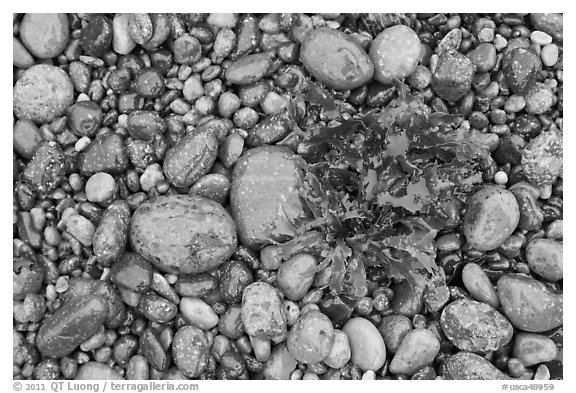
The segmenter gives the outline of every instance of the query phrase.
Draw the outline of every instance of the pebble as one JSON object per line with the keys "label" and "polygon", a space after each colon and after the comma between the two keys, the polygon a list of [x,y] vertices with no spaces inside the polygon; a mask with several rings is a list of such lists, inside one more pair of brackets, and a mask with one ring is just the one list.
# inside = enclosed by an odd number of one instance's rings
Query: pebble
{"label": "pebble", "polygon": [[397,313],[404,315],[408,317],[412,317],[418,313],[419,313],[423,306],[423,296],[425,288],[424,286],[418,284],[415,286],[407,280],[402,280],[401,282],[393,286],[394,296],[391,301],[391,308]]}
{"label": "pebble", "polygon": [[287,327],[285,315],[282,304],[281,295],[277,289],[266,283],[262,282],[256,282],[247,286],[244,291],[242,299],[242,320],[245,332],[250,336],[273,339],[283,337],[287,331]]}
{"label": "pebble", "polygon": [[49,13],[45,14],[39,13],[27,13],[21,21],[19,32],[21,42],[30,52],[34,56],[41,59],[48,59],[58,56],[65,49],[69,39],[70,31],[67,14],[61,13]]}
{"label": "pebble", "polygon": [[532,271],[543,278],[550,281],[555,282],[563,278],[563,243],[550,239],[536,239],[527,244],[525,252],[526,256],[526,260]]}
{"label": "pebble", "polygon": [[140,186],[143,191],[147,192],[158,184],[165,179],[163,171],[161,166],[157,163],[154,163],[146,167],[146,168],[140,177]]}
{"label": "pebble", "polygon": [[77,380],[123,380],[122,376],[121,376],[117,370],[105,364],[94,361],[89,361],[79,367],[78,371],[74,379]]}
{"label": "pebble", "polygon": [[26,119],[21,119],[14,124],[13,131],[13,149],[21,156],[26,159],[31,159],[39,145],[43,140],[41,133],[34,123]]}
{"label": "pebble", "polygon": [[454,28],[447,33],[437,45],[434,51],[439,55],[445,52],[453,51],[457,51],[460,47],[462,39],[462,30],[459,28]]}
{"label": "pebble", "polygon": [[563,220],[556,220],[549,224],[549,225],[546,231],[546,237],[550,239],[559,240],[563,240]]}
{"label": "pebble", "polygon": [[506,316],[516,328],[529,332],[543,332],[561,326],[563,322],[563,299],[562,294],[557,294],[553,293],[542,283],[530,277],[519,274],[507,274],[498,279],[497,290],[502,308]]}
{"label": "pebble", "polygon": [[440,320],[443,332],[454,345],[461,350],[483,354],[500,349],[511,340],[513,333],[513,328],[506,318],[505,318],[493,308],[486,304],[466,299],[461,299],[453,302],[444,308]]}
{"label": "pebble", "polygon": [[131,35],[129,26],[131,17],[131,14],[127,13],[118,13],[114,16],[113,23],[113,31],[112,44],[113,50],[117,53],[121,55],[125,55],[130,53],[137,45]]}
{"label": "pebble", "polygon": [[476,67],[476,72],[480,73],[483,72],[487,72],[493,69],[497,62],[497,53],[496,48],[493,44],[489,43],[480,43],[476,48],[469,52],[467,55]]}
{"label": "pebble", "polygon": [[497,293],[488,276],[482,267],[475,263],[472,262],[465,265],[461,274],[464,285],[474,299],[478,301],[489,305],[495,309],[497,309],[500,305]]}
{"label": "pebble", "polygon": [[412,330],[406,334],[395,354],[389,366],[389,371],[394,374],[412,375],[422,368],[431,364],[434,360],[440,349],[440,343],[437,337],[430,330],[421,328]]}
{"label": "pebble", "polygon": [[390,84],[393,80],[405,78],[409,76],[415,71],[420,59],[421,51],[421,43],[419,37],[410,27],[403,25],[396,25],[387,28],[375,37],[370,46],[369,54],[374,66],[374,78],[378,81],[384,84]]}
{"label": "pebble", "polygon": [[463,230],[469,244],[474,248],[483,251],[487,251],[495,249],[502,245],[506,240],[514,231],[518,224],[520,216],[519,208],[516,199],[512,193],[504,189],[497,186],[489,186],[479,191],[471,197],[468,202],[463,222]]}
{"label": "pebble", "polygon": [[93,237],[95,232],[95,227],[92,222],[83,216],[79,215],[74,215],[67,220],[66,225],[66,230],[83,245],[87,247],[92,245],[93,241]]}
{"label": "pebble", "polygon": [[525,109],[527,113],[538,115],[544,114],[549,111],[556,101],[556,98],[552,89],[548,86],[542,83],[536,83],[528,92],[525,97],[526,101],[526,105]]}
{"label": "pebble", "polygon": [[114,133],[111,133],[98,137],[91,142],[87,148],[83,150],[79,157],[79,164],[80,173],[85,176],[90,176],[96,173],[103,172],[109,173],[113,175],[117,175],[122,173],[128,169],[129,162],[125,147],[124,139],[119,135]]}
{"label": "pebble", "polygon": [[129,33],[133,39],[136,43],[142,45],[148,42],[152,38],[153,34],[153,26],[152,21],[149,14],[145,13],[132,13],[130,16],[128,29]]}
{"label": "pebble", "polygon": [[218,157],[221,162],[225,168],[231,168],[238,160],[242,154],[244,147],[244,139],[238,134],[234,133],[227,136],[225,140],[219,145],[218,152]]}
{"label": "pebble", "polygon": [[231,92],[225,92],[220,95],[218,102],[218,111],[220,115],[226,118],[230,118],[234,113],[237,110],[241,107],[241,102],[239,97],[235,94]]}
{"label": "pebble", "polygon": [[451,356],[445,361],[441,367],[441,374],[444,379],[451,380],[507,380],[511,378],[496,367],[482,356],[470,352],[462,351]]}
{"label": "pebble", "polygon": [[543,335],[531,333],[525,333],[521,332],[516,335],[513,348],[513,356],[519,360],[524,366],[529,367],[556,359],[558,352],[556,345],[553,340]]}
{"label": "pebble", "polygon": [[174,273],[199,273],[216,268],[229,258],[236,249],[237,243],[235,225],[229,214],[218,204],[210,200],[200,197],[188,195],[172,195],[158,197],[140,204],[131,219],[130,230],[130,239],[133,250],[147,258],[161,270]]}
{"label": "pebble", "polygon": [[112,198],[116,190],[116,183],[113,177],[109,174],[104,172],[100,172],[95,174],[90,177],[86,183],[85,188],[86,197],[89,201],[99,203],[108,201]]}
{"label": "pebble", "polygon": [[178,330],[174,336],[172,344],[172,352],[175,364],[181,373],[188,378],[195,378],[201,375],[205,371],[209,361],[210,351],[210,343],[205,333],[197,327],[191,326],[183,326]]}
{"label": "pebble", "polygon": [[83,342],[98,332],[105,321],[108,311],[107,304],[101,296],[91,295],[71,300],[43,321],[37,334],[36,339],[36,345],[39,351],[45,356],[59,358],[66,356],[71,353]]}
{"label": "pebble", "polygon": [[499,185],[505,185],[508,181],[508,175],[503,171],[498,171],[494,176],[494,182]]}
{"label": "pebble", "polygon": [[199,61],[202,55],[202,47],[200,43],[197,38],[191,36],[190,34],[186,33],[175,40],[173,44],[174,62],[179,64],[188,65],[193,64]]}
{"label": "pebble", "polygon": [[347,334],[351,350],[351,360],[353,364],[357,366],[363,371],[371,370],[376,371],[380,369],[384,364],[386,360],[386,347],[382,336],[376,327],[366,319],[361,317],[357,317],[349,319],[341,330]]}
{"label": "pebble", "polygon": [[370,58],[358,42],[341,31],[328,28],[317,28],[308,33],[301,45],[300,54],[300,59],[305,68],[311,75],[331,88],[342,90],[352,89],[362,86],[371,79],[374,74],[374,67]]}
{"label": "pebble", "polygon": [[261,53],[263,54],[253,54],[242,57],[231,64],[226,70],[225,77],[228,82],[238,85],[251,85],[261,80],[268,71],[272,65],[272,59],[267,54]]}
{"label": "pebble", "polygon": [[563,149],[562,134],[555,130],[541,132],[537,137],[533,138],[523,150],[521,162],[528,181],[533,185],[537,187],[543,187],[554,184],[561,172],[563,167]]}
{"label": "pebble", "polygon": [[263,373],[264,379],[269,380],[289,380],[292,373],[296,368],[298,364],[298,362],[288,350],[285,344],[283,343],[274,347],[269,360],[265,363]]}
{"label": "pebble", "polygon": [[31,160],[26,167],[22,176],[32,187],[36,191],[43,195],[51,192],[57,188],[64,179],[65,173],[65,157],[59,145],[53,142],[42,142],[36,150]]}
{"label": "pebble", "polygon": [[144,98],[157,98],[163,93],[165,84],[164,79],[162,75],[158,69],[154,68],[146,68],[141,71],[135,76],[133,84],[134,91]]}
{"label": "pebble", "polygon": [[91,56],[98,57],[103,56],[110,47],[112,43],[113,31],[113,24],[111,20],[105,16],[96,14],[98,15],[92,15],[88,23],[81,31],[79,41],[80,39],[80,44],[85,53]]}
{"label": "pebble", "polygon": [[305,364],[314,364],[323,361],[329,354],[333,344],[335,335],[332,323],[328,317],[320,312],[316,311],[310,311],[300,317],[297,323],[293,325],[288,335],[287,342],[287,347],[289,351],[294,357],[298,361]]}
{"label": "pebble", "polygon": [[232,29],[236,26],[238,19],[237,14],[231,13],[210,13],[206,19],[206,22],[210,25],[219,28],[228,28]]}
{"label": "pebble", "polygon": [[133,138],[145,141],[149,141],[153,140],[155,135],[163,133],[166,127],[164,119],[155,111],[145,110],[136,110],[129,113],[127,120],[127,128],[130,134]]}
{"label": "pebble", "polygon": [[249,150],[242,155],[234,167],[230,195],[230,205],[241,243],[250,248],[258,249],[273,241],[286,241],[291,237],[287,228],[283,228],[283,219],[279,213],[279,205],[289,219],[294,219],[303,215],[302,207],[298,198],[296,170],[293,153],[288,148],[279,146],[261,146]]}
{"label": "pebble", "polygon": [[384,340],[386,348],[390,353],[396,353],[396,352],[405,336],[412,330],[412,324],[409,318],[403,315],[390,315],[383,318],[381,323],[378,328]]}
{"label": "pebble", "polygon": [[240,303],[244,289],[254,281],[252,273],[247,264],[240,260],[232,260],[225,263],[220,270],[220,292],[224,301],[229,304],[235,304]]}
{"label": "pebble", "polygon": [[174,319],[178,311],[178,307],[173,303],[166,299],[152,292],[148,292],[142,297],[137,310],[148,320],[155,323],[162,324],[168,323]]}
{"label": "pebble", "polygon": [[179,309],[184,319],[190,324],[205,330],[209,330],[218,325],[219,317],[210,306],[200,299],[191,297],[183,297],[180,302]]}
{"label": "pebble", "polygon": [[530,13],[530,20],[534,28],[549,34],[557,41],[562,42],[563,40],[563,14],[559,13]]}
{"label": "pebble", "polygon": [[28,68],[34,65],[35,61],[33,57],[19,40],[15,37],[13,37],[13,66],[20,68]]}
{"label": "pebble", "polygon": [[540,56],[543,64],[548,67],[553,67],[558,62],[559,56],[559,47],[555,44],[548,44],[543,47],[540,53]]}
{"label": "pebble", "polygon": [[476,71],[474,63],[467,57],[458,52],[447,52],[439,56],[438,64],[433,73],[432,82],[432,86],[439,97],[448,101],[454,102],[465,96],[471,90],[472,79]]}
{"label": "pebble", "polygon": [[22,73],[15,85],[13,91],[13,107],[15,115],[20,119],[24,118],[40,124],[50,122],[58,117],[63,115],[66,111],[74,102],[74,89],[71,81],[67,74],[61,69],[55,66],[44,64],[39,64],[31,67]]}
{"label": "pebble", "polygon": [[222,205],[224,205],[229,193],[230,183],[228,177],[220,174],[213,173],[202,176],[194,185],[192,185],[189,190],[189,194],[196,195],[212,200]]}
{"label": "pebble", "polygon": [[126,202],[122,200],[116,200],[109,205],[103,215],[94,234],[93,241],[93,245],[94,255],[99,259],[97,260],[105,266],[120,258],[126,247],[128,238],[128,231],[131,214],[130,208]]}
{"label": "pebble", "polygon": [[522,48],[516,48],[506,53],[502,60],[502,69],[504,76],[509,88],[516,94],[525,94],[533,88],[542,69],[542,63],[539,56],[533,50]]}
{"label": "pebble", "polygon": [[323,361],[327,366],[335,369],[339,369],[343,367],[347,364],[351,357],[351,351],[349,342],[348,337],[344,332],[338,329],[334,329],[334,340],[331,349],[326,357]]}
{"label": "pebble", "polygon": [[544,46],[552,43],[552,37],[548,34],[542,31],[535,30],[537,31],[533,31],[530,35],[530,38],[532,42],[537,44],[541,46]]}
{"label": "pebble", "polygon": [[191,186],[203,176],[209,172],[217,156],[218,150],[218,142],[213,133],[203,129],[198,129],[183,138],[174,146],[168,150],[163,166],[164,172],[169,182],[176,187],[182,188]]}
{"label": "pebble", "polygon": [[314,268],[317,264],[317,259],[308,254],[298,254],[282,264],[279,269],[277,274],[276,283],[277,288],[281,290],[285,297],[293,301],[297,301],[303,298],[312,285],[314,278]]}
{"label": "pebble", "polygon": [[516,113],[521,111],[525,107],[526,103],[526,101],[524,97],[520,95],[510,95],[506,101],[504,108],[506,112],[511,113]]}

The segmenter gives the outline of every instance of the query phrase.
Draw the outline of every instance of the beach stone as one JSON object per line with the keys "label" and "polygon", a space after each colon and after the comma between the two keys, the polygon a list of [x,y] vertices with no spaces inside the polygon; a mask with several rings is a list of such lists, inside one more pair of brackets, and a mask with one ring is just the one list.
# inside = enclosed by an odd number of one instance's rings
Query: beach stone
{"label": "beach stone", "polygon": [[21,41],[30,52],[34,56],[41,59],[48,59],[58,56],[65,48],[68,43],[70,32],[67,14],[61,13],[27,13],[22,20],[19,31]]}
{"label": "beach stone", "polygon": [[287,342],[287,347],[289,351],[299,362],[307,364],[314,364],[323,361],[329,354],[333,344],[335,335],[332,323],[327,316],[318,311],[310,311],[302,316],[292,327],[288,335]]}
{"label": "beach stone", "polygon": [[376,371],[380,369],[384,364],[386,359],[386,347],[383,339],[377,328],[370,322],[366,319],[361,317],[357,317],[349,319],[341,330],[347,334],[351,350],[351,360],[353,364],[357,366],[363,371],[371,370]]}
{"label": "beach stone", "polygon": [[131,218],[130,229],[130,241],[133,249],[146,258],[161,270],[172,273],[200,273],[218,267],[232,255],[236,249],[237,242],[235,225],[231,217],[221,205],[211,200],[196,196],[175,194],[177,195],[163,196],[148,200],[140,205]]}
{"label": "beach stone", "polygon": [[354,89],[367,83],[374,74],[374,67],[368,55],[358,43],[346,34],[338,30],[327,28],[317,28],[308,33],[302,43],[300,53],[300,59],[306,70],[317,79],[332,88],[340,90]]}
{"label": "beach stone", "polygon": [[406,334],[390,363],[389,369],[391,373],[397,374],[412,375],[422,368],[431,364],[434,360],[440,349],[440,343],[437,337],[430,330],[421,328],[412,330]]}
{"label": "beach stone", "polygon": [[21,156],[27,159],[31,159],[43,139],[39,129],[34,123],[26,119],[21,119],[14,124],[13,131],[13,149]]}
{"label": "beach stone", "polygon": [[349,361],[351,357],[351,351],[349,342],[348,337],[342,330],[334,329],[334,341],[328,355],[324,358],[323,362],[329,367],[336,369],[343,367]]}
{"label": "beach stone", "polygon": [[527,262],[533,272],[547,280],[554,282],[563,279],[563,243],[550,239],[541,238],[531,241],[526,247],[525,253]]}
{"label": "beach stone", "polygon": [[559,47],[555,44],[550,44],[543,47],[540,53],[540,56],[543,64],[548,67],[553,67],[558,62],[559,56]]}
{"label": "beach stone", "polygon": [[405,336],[413,329],[412,324],[409,318],[403,315],[391,315],[383,317],[378,329],[384,340],[387,350],[392,353],[396,353],[396,352]]}
{"label": "beach stone", "polygon": [[124,55],[130,53],[137,45],[135,41],[132,37],[130,33],[130,24],[131,14],[127,13],[118,13],[114,16],[113,23],[113,29],[112,46],[115,52],[119,54]]}
{"label": "beach stone", "polygon": [[463,221],[463,231],[469,244],[474,248],[483,251],[494,250],[504,243],[517,227],[519,221],[520,215],[518,204],[515,197],[511,192],[497,186],[489,186],[479,191],[472,196],[468,202],[465,215]]}
{"label": "beach stone", "polygon": [[28,68],[34,65],[35,61],[33,57],[19,40],[15,37],[13,37],[13,66],[20,68]]}
{"label": "beach stone", "polygon": [[441,98],[451,102],[456,101],[463,97],[470,91],[473,77],[476,71],[476,67],[470,59],[459,52],[446,52],[439,56],[438,64],[433,74],[432,81],[432,86],[437,95]]}
{"label": "beach stone", "polygon": [[490,281],[488,276],[482,267],[475,263],[472,262],[465,265],[462,271],[462,280],[467,290],[474,299],[478,301],[489,305],[495,309],[497,309],[500,304],[496,290]]}
{"label": "beach stone", "polygon": [[24,118],[40,124],[47,123],[64,114],[68,108],[74,101],[74,89],[71,81],[68,75],[61,69],[55,66],[44,64],[39,64],[31,67],[25,71],[17,81],[13,90],[13,110],[17,117],[21,119]]}
{"label": "beach stone", "polygon": [[562,294],[553,293],[542,283],[530,277],[520,274],[506,274],[499,279],[497,285],[497,290],[502,308],[506,316],[516,328],[529,332],[542,332],[550,330],[563,325],[563,299]]}
{"label": "beach stone", "polygon": [[512,379],[507,375],[505,374],[483,357],[474,353],[463,351],[461,351],[449,357],[441,366],[441,374],[444,379],[451,380],[503,380]]}
{"label": "beach stone", "polygon": [[249,336],[272,339],[284,336],[287,331],[287,326],[285,314],[283,309],[281,295],[277,289],[266,283],[262,282],[256,282],[247,286],[244,291],[242,299],[242,321],[244,325],[244,329]]}
{"label": "beach stone", "polygon": [[210,352],[210,344],[206,335],[202,330],[194,326],[183,326],[178,330],[174,336],[172,344],[172,351],[174,362],[183,375],[188,378],[195,378],[201,375],[206,369],[209,360]]}
{"label": "beach stone", "polygon": [[211,307],[199,298],[189,297],[183,297],[180,302],[179,307],[181,313],[183,317],[187,322],[204,330],[208,330],[218,325],[219,317]]}
{"label": "beach stone", "polygon": [[110,19],[103,15],[93,15],[90,19],[87,25],[82,30],[80,36],[80,43],[85,53],[90,56],[99,57],[103,55],[110,47],[112,43],[113,33],[113,24]]}
{"label": "beach stone", "polygon": [[128,156],[125,147],[124,139],[120,135],[113,133],[109,133],[93,140],[79,155],[79,165],[80,173],[85,176],[90,176],[96,173],[105,172],[114,175],[122,174],[128,168],[129,164]]}
{"label": "beach stone", "polygon": [[538,115],[544,114],[550,110],[556,101],[555,95],[552,89],[548,86],[542,83],[536,83],[528,92],[525,97],[526,101],[525,109],[527,113]]}
{"label": "beach stone", "polygon": [[518,333],[515,338],[512,355],[519,360],[524,366],[529,367],[534,365],[551,361],[557,358],[558,352],[556,345],[552,339],[543,335],[531,333]]}
{"label": "beach stone", "polygon": [[232,63],[226,70],[225,77],[228,82],[238,85],[251,85],[261,80],[268,71],[272,65],[272,60],[267,54],[253,54],[251,55],[244,56]]}
{"label": "beach stone", "polygon": [[285,344],[283,343],[274,347],[270,357],[265,363],[263,373],[264,379],[269,380],[289,380],[292,373],[296,368],[298,364],[298,362],[288,350]]}
{"label": "beach stone", "polygon": [[53,142],[42,142],[37,148],[31,160],[24,170],[22,176],[32,187],[35,191],[43,195],[49,193],[58,187],[64,179],[65,175],[65,157],[63,151],[57,143]]}
{"label": "beach stone", "polygon": [[308,291],[312,285],[314,278],[313,268],[317,265],[317,260],[311,255],[302,253],[295,256],[281,265],[277,274],[276,285],[288,299],[295,301],[300,300]]}
{"label": "beach stone", "polygon": [[420,59],[421,51],[421,43],[419,37],[410,27],[403,25],[396,25],[387,28],[375,37],[370,46],[369,54],[374,66],[374,78],[381,83],[385,84],[389,84],[394,80],[400,80],[408,77],[415,71]]}
{"label": "beach stone", "polygon": [[453,302],[446,306],[441,314],[440,323],[445,334],[454,345],[461,350],[483,354],[500,349],[511,340],[513,333],[513,327],[504,317],[489,305],[472,300],[465,299],[461,299]]}
{"label": "beach stone", "polygon": [[506,53],[502,60],[502,69],[506,81],[510,89],[517,94],[526,94],[535,84],[539,75],[542,70],[542,63],[539,56],[535,52],[530,49],[522,48],[516,48]]}
{"label": "beach stone", "polygon": [[105,364],[94,361],[90,361],[80,366],[76,375],[74,379],[77,380],[124,380],[117,370]]}
{"label": "beach stone", "polygon": [[111,199],[114,194],[116,190],[116,183],[113,177],[109,174],[104,172],[100,172],[91,176],[86,183],[85,188],[86,197],[89,201],[98,203],[107,201]]}
{"label": "beach stone", "polygon": [[530,183],[537,187],[545,187],[555,183],[563,168],[563,139],[562,134],[557,131],[552,129],[549,131],[543,131],[530,141],[522,151],[521,163],[527,178]]}
{"label": "beach stone", "polygon": [[487,72],[493,69],[496,64],[497,60],[497,53],[496,49],[494,45],[490,43],[480,43],[476,48],[469,52],[467,55],[476,67],[476,72],[480,73]]}
{"label": "beach stone", "polygon": [[530,16],[530,20],[532,23],[533,27],[549,34],[557,41],[562,42],[563,40],[563,14],[559,13],[531,13]]}
{"label": "beach stone", "polygon": [[67,220],[66,225],[66,230],[83,245],[87,247],[92,245],[93,241],[93,237],[96,229],[93,223],[83,216],[79,215],[74,215]]}

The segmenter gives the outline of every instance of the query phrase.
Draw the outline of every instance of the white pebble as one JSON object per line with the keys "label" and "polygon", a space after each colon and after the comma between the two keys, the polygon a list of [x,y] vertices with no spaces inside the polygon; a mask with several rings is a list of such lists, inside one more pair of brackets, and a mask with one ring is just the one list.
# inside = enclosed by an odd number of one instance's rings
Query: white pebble
{"label": "white pebble", "polygon": [[100,172],[91,176],[86,183],[85,189],[86,197],[89,201],[98,203],[108,201],[114,194],[116,190],[116,184],[114,178],[109,174],[104,172]]}
{"label": "white pebble", "polygon": [[154,163],[146,168],[146,169],[140,178],[141,189],[147,193],[151,188],[155,186],[161,181],[165,179],[162,169],[158,163]]}
{"label": "white pebble", "polygon": [[500,171],[495,174],[494,179],[495,183],[501,185],[505,185],[508,181],[508,176],[504,171]]}
{"label": "white pebble", "polygon": [[75,144],[75,149],[77,152],[81,152],[82,151],[87,147],[88,147],[91,142],[91,140],[89,137],[85,136],[84,136],[78,140]]}
{"label": "white pebble", "polygon": [[557,45],[553,44],[550,44],[543,47],[540,53],[540,56],[542,61],[545,66],[550,67],[554,66],[557,63],[559,55],[559,49]]}
{"label": "white pebble", "polygon": [[552,194],[552,185],[548,185],[540,188],[540,193],[539,198],[545,200],[550,198]]}
{"label": "white pebble", "polygon": [[541,46],[547,45],[552,43],[552,37],[546,33],[541,31],[535,31],[531,33],[530,38],[532,42],[537,44]]}
{"label": "white pebble", "polygon": [[362,380],[375,380],[376,378],[376,374],[373,370],[369,370],[365,372],[364,373],[362,376]]}

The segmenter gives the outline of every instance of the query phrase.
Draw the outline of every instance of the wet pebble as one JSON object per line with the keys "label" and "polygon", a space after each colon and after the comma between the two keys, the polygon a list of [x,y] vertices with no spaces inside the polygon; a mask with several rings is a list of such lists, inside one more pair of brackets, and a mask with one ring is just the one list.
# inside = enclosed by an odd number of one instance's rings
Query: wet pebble
{"label": "wet pebble", "polygon": [[112,43],[113,31],[113,25],[110,19],[103,15],[93,15],[90,19],[87,25],[82,30],[80,36],[80,43],[85,53],[91,56],[100,57],[109,49]]}
{"label": "wet pebble", "polygon": [[395,354],[389,366],[390,372],[396,374],[412,375],[422,368],[432,363],[440,349],[440,343],[437,337],[429,330],[420,328],[409,331],[402,341]]}
{"label": "wet pebble", "polygon": [[496,290],[490,281],[488,276],[482,267],[475,263],[469,263],[464,266],[461,274],[464,285],[474,299],[480,302],[485,303],[496,309],[498,308],[499,304],[498,296]]}
{"label": "wet pebble", "polygon": [[110,174],[104,172],[100,172],[93,175],[88,179],[86,183],[85,188],[86,197],[89,201],[99,203],[108,201],[112,198],[117,188],[116,183],[114,179]]}
{"label": "wet pebble", "polygon": [[201,375],[207,367],[210,349],[210,345],[205,333],[197,327],[191,326],[184,326],[177,331],[174,337],[172,345],[172,352],[175,364],[185,377],[191,378],[195,378]]}
{"label": "wet pebble", "polygon": [[547,280],[554,282],[563,279],[563,244],[557,241],[550,239],[535,239],[526,246],[526,259],[528,264],[533,272]]}
{"label": "wet pebble", "polygon": [[312,311],[301,316],[297,323],[293,325],[288,335],[287,342],[288,351],[293,355],[295,359],[302,363],[309,364],[314,364],[323,361],[329,354],[333,344],[335,335],[332,323],[328,317],[320,312],[316,311]]}
{"label": "wet pebble", "polygon": [[529,333],[518,333],[515,338],[513,349],[513,356],[519,360],[524,366],[529,367],[556,359],[558,352],[554,341],[544,335]]}
{"label": "wet pebble", "polygon": [[242,297],[242,320],[245,330],[248,335],[260,338],[268,338],[272,339],[284,336],[287,330],[286,319],[281,300],[281,296],[278,290],[270,285],[263,282],[256,282],[246,287]]}
{"label": "wet pebble", "polygon": [[556,100],[554,93],[550,87],[542,83],[536,83],[527,93],[525,97],[526,101],[526,105],[525,109],[528,113],[532,114],[539,115],[543,114],[549,111],[554,104]]}
{"label": "wet pebble", "polygon": [[476,70],[474,63],[467,57],[458,52],[448,52],[441,55],[438,60],[438,65],[433,73],[432,84],[435,92],[441,98],[453,102],[458,100],[468,93],[471,89],[472,79]]}
{"label": "wet pebble", "polygon": [[542,63],[539,56],[533,50],[522,48],[516,48],[506,53],[502,61],[502,70],[507,83],[511,90],[518,94],[525,94],[533,88],[542,69]]}
{"label": "wet pebble", "polygon": [[70,30],[67,15],[62,13],[27,13],[21,21],[19,32],[21,41],[31,54],[40,59],[48,59],[58,56],[65,48],[69,40]]}
{"label": "wet pebble", "polygon": [[348,337],[351,349],[351,359],[352,363],[358,366],[363,371],[371,370],[376,371],[380,369],[384,364],[386,359],[386,347],[384,341],[377,328],[365,318],[355,317],[347,321],[342,330]]}
{"label": "wet pebble", "polygon": [[314,274],[313,270],[317,263],[316,258],[308,254],[298,254],[282,264],[279,269],[277,274],[276,285],[288,299],[295,301],[300,300],[308,291],[312,285],[314,278]]}

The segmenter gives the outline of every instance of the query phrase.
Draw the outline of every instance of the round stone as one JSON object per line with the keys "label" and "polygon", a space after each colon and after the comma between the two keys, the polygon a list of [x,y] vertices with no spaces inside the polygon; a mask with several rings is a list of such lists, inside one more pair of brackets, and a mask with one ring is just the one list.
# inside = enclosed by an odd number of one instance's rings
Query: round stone
{"label": "round stone", "polygon": [[45,14],[39,13],[27,13],[24,17],[20,25],[20,40],[33,56],[42,59],[48,59],[58,56],[65,48],[69,39],[69,30],[68,16],[63,13],[49,13]]}
{"label": "round stone", "polygon": [[477,47],[468,53],[467,55],[476,67],[477,72],[487,72],[491,70],[496,65],[497,59],[497,54],[496,49],[494,45],[490,43],[480,43]]}
{"label": "round stone", "polygon": [[438,63],[436,68],[433,74],[432,83],[434,90],[439,97],[448,101],[453,102],[458,100],[466,95],[470,91],[473,77],[476,71],[476,67],[470,59],[458,52],[446,52],[439,56]]}
{"label": "round stone", "polygon": [[99,203],[107,201],[111,199],[114,194],[116,190],[116,184],[114,178],[109,174],[104,172],[100,172],[95,174],[90,177],[86,183],[85,189],[86,197],[89,201]]}
{"label": "round stone", "polygon": [[563,278],[563,243],[550,239],[542,239],[544,238],[531,241],[526,248],[526,259],[531,270],[535,273],[547,280],[555,282]]}
{"label": "round stone", "polygon": [[522,48],[516,48],[506,53],[502,60],[502,70],[506,81],[511,90],[515,93],[520,94],[526,94],[535,84],[539,75],[542,70],[542,63],[539,56],[535,52],[530,49]]}
{"label": "round stone", "polygon": [[421,43],[417,35],[410,27],[403,25],[395,25],[384,30],[372,41],[369,52],[370,57],[374,65],[374,78],[378,81],[384,84],[389,84],[394,80],[399,80],[408,77],[415,71],[420,59],[421,51]]}
{"label": "round stone", "polygon": [[68,75],[61,69],[55,66],[43,64],[33,66],[24,72],[15,84],[13,91],[13,108],[14,112],[18,118],[24,118],[40,124],[47,123],[64,114],[69,106],[74,102],[74,91],[72,83]]}
{"label": "round stone", "polygon": [[80,101],[71,106],[67,111],[67,121],[70,128],[76,135],[92,137],[96,134],[100,127],[102,119],[102,108],[94,102],[90,101]]}
{"label": "round stone", "polygon": [[113,30],[112,21],[103,15],[94,15],[90,20],[86,26],[82,30],[80,36],[80,43],[85,53],[91,56],[98,57],[102,56],[110,47],[112,43]]}
{"label": "round stone", "polygon": [[555,44],[550,44],[543,47],[540,53],[540,56],[542,61],[545,66],[550,67],[554,66],[557,62],[559,57],[559,49],[557,45]]}
{"label": "round stone", "polygon": [[556,100],[554,93],[550,87],[542,83],[536,83],[526,96],[526,105],[525,109],[527,113],[538,115],[544,114],[550,110]]}

